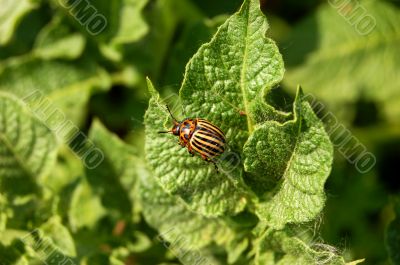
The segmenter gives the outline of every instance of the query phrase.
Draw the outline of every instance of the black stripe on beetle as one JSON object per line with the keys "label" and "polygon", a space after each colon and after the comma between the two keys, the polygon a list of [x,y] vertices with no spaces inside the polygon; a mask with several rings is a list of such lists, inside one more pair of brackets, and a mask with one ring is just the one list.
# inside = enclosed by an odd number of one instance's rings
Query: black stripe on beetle
{"label": "black stripe on beetle", "polygon": [[224,150],[225,149],[221,148],[223,145],[224,144],[217,139],[213,138],[209,138],[201,137],[204,135],[199,135],[197,132],[192,138],[192,139],[197,140],[202,144],[206,145],[219,150],[219,152],[223,152]]}

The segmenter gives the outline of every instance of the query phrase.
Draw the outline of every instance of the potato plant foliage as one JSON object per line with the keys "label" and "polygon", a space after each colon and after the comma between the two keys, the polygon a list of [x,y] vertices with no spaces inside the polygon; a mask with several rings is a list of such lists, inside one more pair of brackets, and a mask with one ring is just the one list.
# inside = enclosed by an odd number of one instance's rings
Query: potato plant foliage
{"label": "potato plant foliage", "polygon": [[[191,1],[158,0],[154,1],[141,0],[95,1],[89,4],[107,21],[107,28],[98,34],[92,34],[84,22],[85,14],[77,11],[86,1],[82,1],[73,8],[67,8],[74,1],[36,0],[9,1],[0,0],[0,81],[0,264],[14,265],[43,264],[121,265],[148,264],[222,264],[284,265],[289,264],[357,264],[363,262],[363,256],[344,256],[341,249],[325,243],[319,232],[325,204],[330,199],[325,190],[326,181],[331,173],[334,157],[334,147],[321,119],[314,111],[305,94],[308,86],[318,94],[330,81],[312,79],[312,73],[328,56],[330,42],[326,42],[304,66],[294,65],[293,46],[286,49],[284,58],[271,36],[271,28],[258,0],[245,0],[234,15],[207,19]],[[198,156],[192,158],[173,135],[157,133],[171,128],[172,121],[165,104],[170,106],[177,118],[194,117],[205,118],[222,129],[226,134],[227,150],[217,161],[218,170]],[[398,217],[390,224],[386,240],[392,261],[398,261]],[[295,92],[283,101],[276,100],[282,91],[282,82]],[[323,27],[330,27],[329,14],[321,17]],[[178,30],[181,34],[179,44],[170,47]],[[284,64],[286,55],[291,67],[286,78]],[[387,11],[386,4],[378,3],[378,10]],[[87,152],[96,149],[98,157],[90,157]],[[343,53],[342,60],[350,60],[351,53]],[[296,85],[297,79],[308,85],[303,88]],[[388,23],[397,19],[392,11]],[[337,96],[333,105],[342,100]],[[357,97],[349,94],[346,99]]]}

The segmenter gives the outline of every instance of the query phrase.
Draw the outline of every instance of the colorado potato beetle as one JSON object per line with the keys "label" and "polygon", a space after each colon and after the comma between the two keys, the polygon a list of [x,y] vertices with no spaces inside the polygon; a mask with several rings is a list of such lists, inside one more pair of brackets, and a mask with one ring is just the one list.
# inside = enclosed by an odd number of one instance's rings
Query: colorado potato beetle
{"label": "colorado potato beetle", "polygon": [[172,114],[168,106],[166,107],[173,121],[173,127],[167,131],[160,131],[157,133],[170,133],[176,136],[179,136],[179,143],[182,147],[186,147],[191,155],[199,154],[203,160],[213,163],[216,169],[218,169],[214,160],[213,159],[222,154],[225,150],[225,145],[226,141],[225,136],[221,129],[205,119],[201,118],[187,118],[181,121],[177,121]]}

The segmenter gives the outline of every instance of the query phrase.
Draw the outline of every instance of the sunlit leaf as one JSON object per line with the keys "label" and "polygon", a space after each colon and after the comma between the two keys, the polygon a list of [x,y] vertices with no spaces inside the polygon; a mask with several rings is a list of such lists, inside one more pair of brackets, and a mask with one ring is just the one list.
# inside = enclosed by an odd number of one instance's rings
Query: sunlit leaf
{"label": "sunlit leaf", "polygon": [[301,84],[305,90],[321,99],[334,109],[342,112],[344,118],[349,118],[348,109],[349,103],[354,103],[360,99],[370,100],[382,106],[381,111],[392,121],[397,122],[400,114],[399,102],[400,92],[397,85],[400,81],[398,71],[400,59],[398,49],[400,42],[400,31],[398,26],[400,22],[400,12],[398,8],[384,1],[350,1],[346,2],[334,1],[329,1],[332,5],[325,4],[315,13],[302,22],[294,31],[282,50],[288,70],[285,76],[285,84],[291,87]]}
{"label": "sunlit leaf", "polygon": [[213,216],[220,215],[224,213],[235,213],[243,209],[246,203],[248,194],[243,186],[241,179],[242,169],[236,165],[227,175],[222,172],[217,172],[213,165],[207,165],[207,162],[203,161],[198,157],[191,157],[186,150],[182,149],[172,135],[161,135],[156,132],[164,129],[164,118],[168,117],[165,107],[161,101],[157,92],[153,88],[151,83],[149,83],[149,88],[152,94],[148,109],[145,116],[146,130],[146,157],[149,164],[151,165],[152,171],[159,180],[166,191],[174,195],[178,195],[189,205],[190,209],[197,211],[208,216]]}
{"label": "sunlit leaf", "polygon": [[1,0],[0,3],[1,8],[0,11],[0,45],[6,44],[12,37],[15,29],[18,24],[23,17],[25,15],[36,7],[35,1],[31,0],[13,1],[5,0]]}
{"label": "sunlit leaf", "polygon": [[86,174],[89,184],[93,187],[94,193],[100,196],[103,206],[112,213],[124,216],[130,215],[132,211],[134,195],[132,191],[135,189],[136,177],[137,176],[136,169],[137,158],[134,156],[135,152],[131,147],[124,143],[115,135],[109,132],[99,121],[95,121],[89,135],[94,144],[100,151],[104,157],[97,167],[86,170]]}
{"label": "sunlit leaf", "polygon": [[140,177],[140,196],[143,206],[143,213],[146,220],[150,225],[159,231],[159,240],[164,240],[173,244],[185,244],[174,247],[180,247],[184,249],[194,249],[203,247],[215,241],[220,244],[230,242],[234,236],[234,232],[225,224],[220,220],[216,218],[207,218],[191,211],[187,207],[178,197],[167,194],[159,185],[154,178],[150,176],[148,172],[142,170]]}
{"label": "sunlit leaf", "polygon": [[81,33],[76,32],[72,32],[69,26],[65,22],[64,17],[60,16],[56,16],[39,34],[36,40],[34,54],[44,59],[55,59],[57,58],[74,59],[78,58],[82,53],[85,46],[86,41],[84,37]]}
{"label": "sunlit leaf", "polygon": [[11,196],[15,196],[19,194],[24,194],[35,191],[38,188],[37,183],[38,179],[48,174],[55,161],[58,144],[54,135],[44,124],[35,117],[21,100],[10,94],[2,92],[0,95],[0,154],[1,162],[0,192]]}
{"label": "sunlit leaf", "polygon": [[[282,79],[283,71],[283,64],[282,59],[274,42],[264,36],[268,27],[264,16],[260,11],[257,1],[245,1],[240,11],[232,16],[220,27],[210,43],[204,44],[193,57],[187,66],[185,76],[180,93],[180,97],[187,114],[193,117],[199,117],[206,118],[224,130],[226,134],[228,145],[232,147],[232,151],[239,152],[249,133],[253,131],[255,122],[274,118],[274,109],[256,97],[261,97]],[[156,92],[151,92],[153,96],[145,118],[146,128],[146,147],[147,159],[163,186],[168,192],[179,195],[193,209],[207,215],[219,215],[224,212],[236,213],[242,209],[246,201],[247,191],[242,182],[242,167],[234,164],[227,174],[217,174],[212,167],[199,160],[192,159],[186,155],[184,150],[180,150],[169,135],[157,135],[157,131],[161,130],[165,125],[164,120],[168,116]],[[260,109],[266,110],[270,115],[259,117]],[[247,113],[248,117],[240,115],[242,111]],[[149,90],[154,91],[150,84]]]}
{"label": "sunlit leaf", "polygon": [[10,92],[27,102],[36,115],[55,128],[60,129],[66,120],[70,120],[74,126],[79,126],[85,115],[84,109],[90,96],[92,91],[99,88],[106,89],[110,87],[110,80],[108,74],[102,69],[92,62],[84,59],[75,63],[56,60],[47,61],[47,60],[36,59],[29,57],[11,59],[6,64],[0,65],[0,90]]}
{"label": "sunlit leaf", "polygon": [[292,264],[301,265],[316,264],[339,265],[344,265],[345,263],[344,259],[338,254],[336,249],[328,245],[311,241],[306,243],[294,235],[287,231],[283,231],[273,232],[271,231],[266,233],[255,241],[255,261],[254,265],[281,265]]}
{"label": "sunlit leaf", "polygon": [[308,221],[313,218],[321,211],[325,201],[324,184],[330,172],[333,156],[333,147],[321,121],[314,113],[308,102],[304,100],[302,91],[299,89],[294,105],[294,119],[283,124],[275,122],[267,122],[258,127],[250,137],[244,148],[245,160],[245,170],[259,176],[257,181],[261,186],[264,181],[271,181],[271,179],[281,179],[273,197],[262,203],[257,211],[260,218],[266,220],[271,227],[281,228],[287,223]]}

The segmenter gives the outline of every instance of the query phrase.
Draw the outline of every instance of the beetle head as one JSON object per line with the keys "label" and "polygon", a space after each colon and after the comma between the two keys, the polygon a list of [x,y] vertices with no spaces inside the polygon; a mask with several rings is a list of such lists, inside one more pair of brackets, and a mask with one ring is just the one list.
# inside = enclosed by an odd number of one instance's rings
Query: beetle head
{"label": "beetle head", "polygon": [[171,130],[170,130],[172,134],[177,136],[181,133],[180,132],[181,123],[180,123],[176,121],[174,121],[174,125]]}

